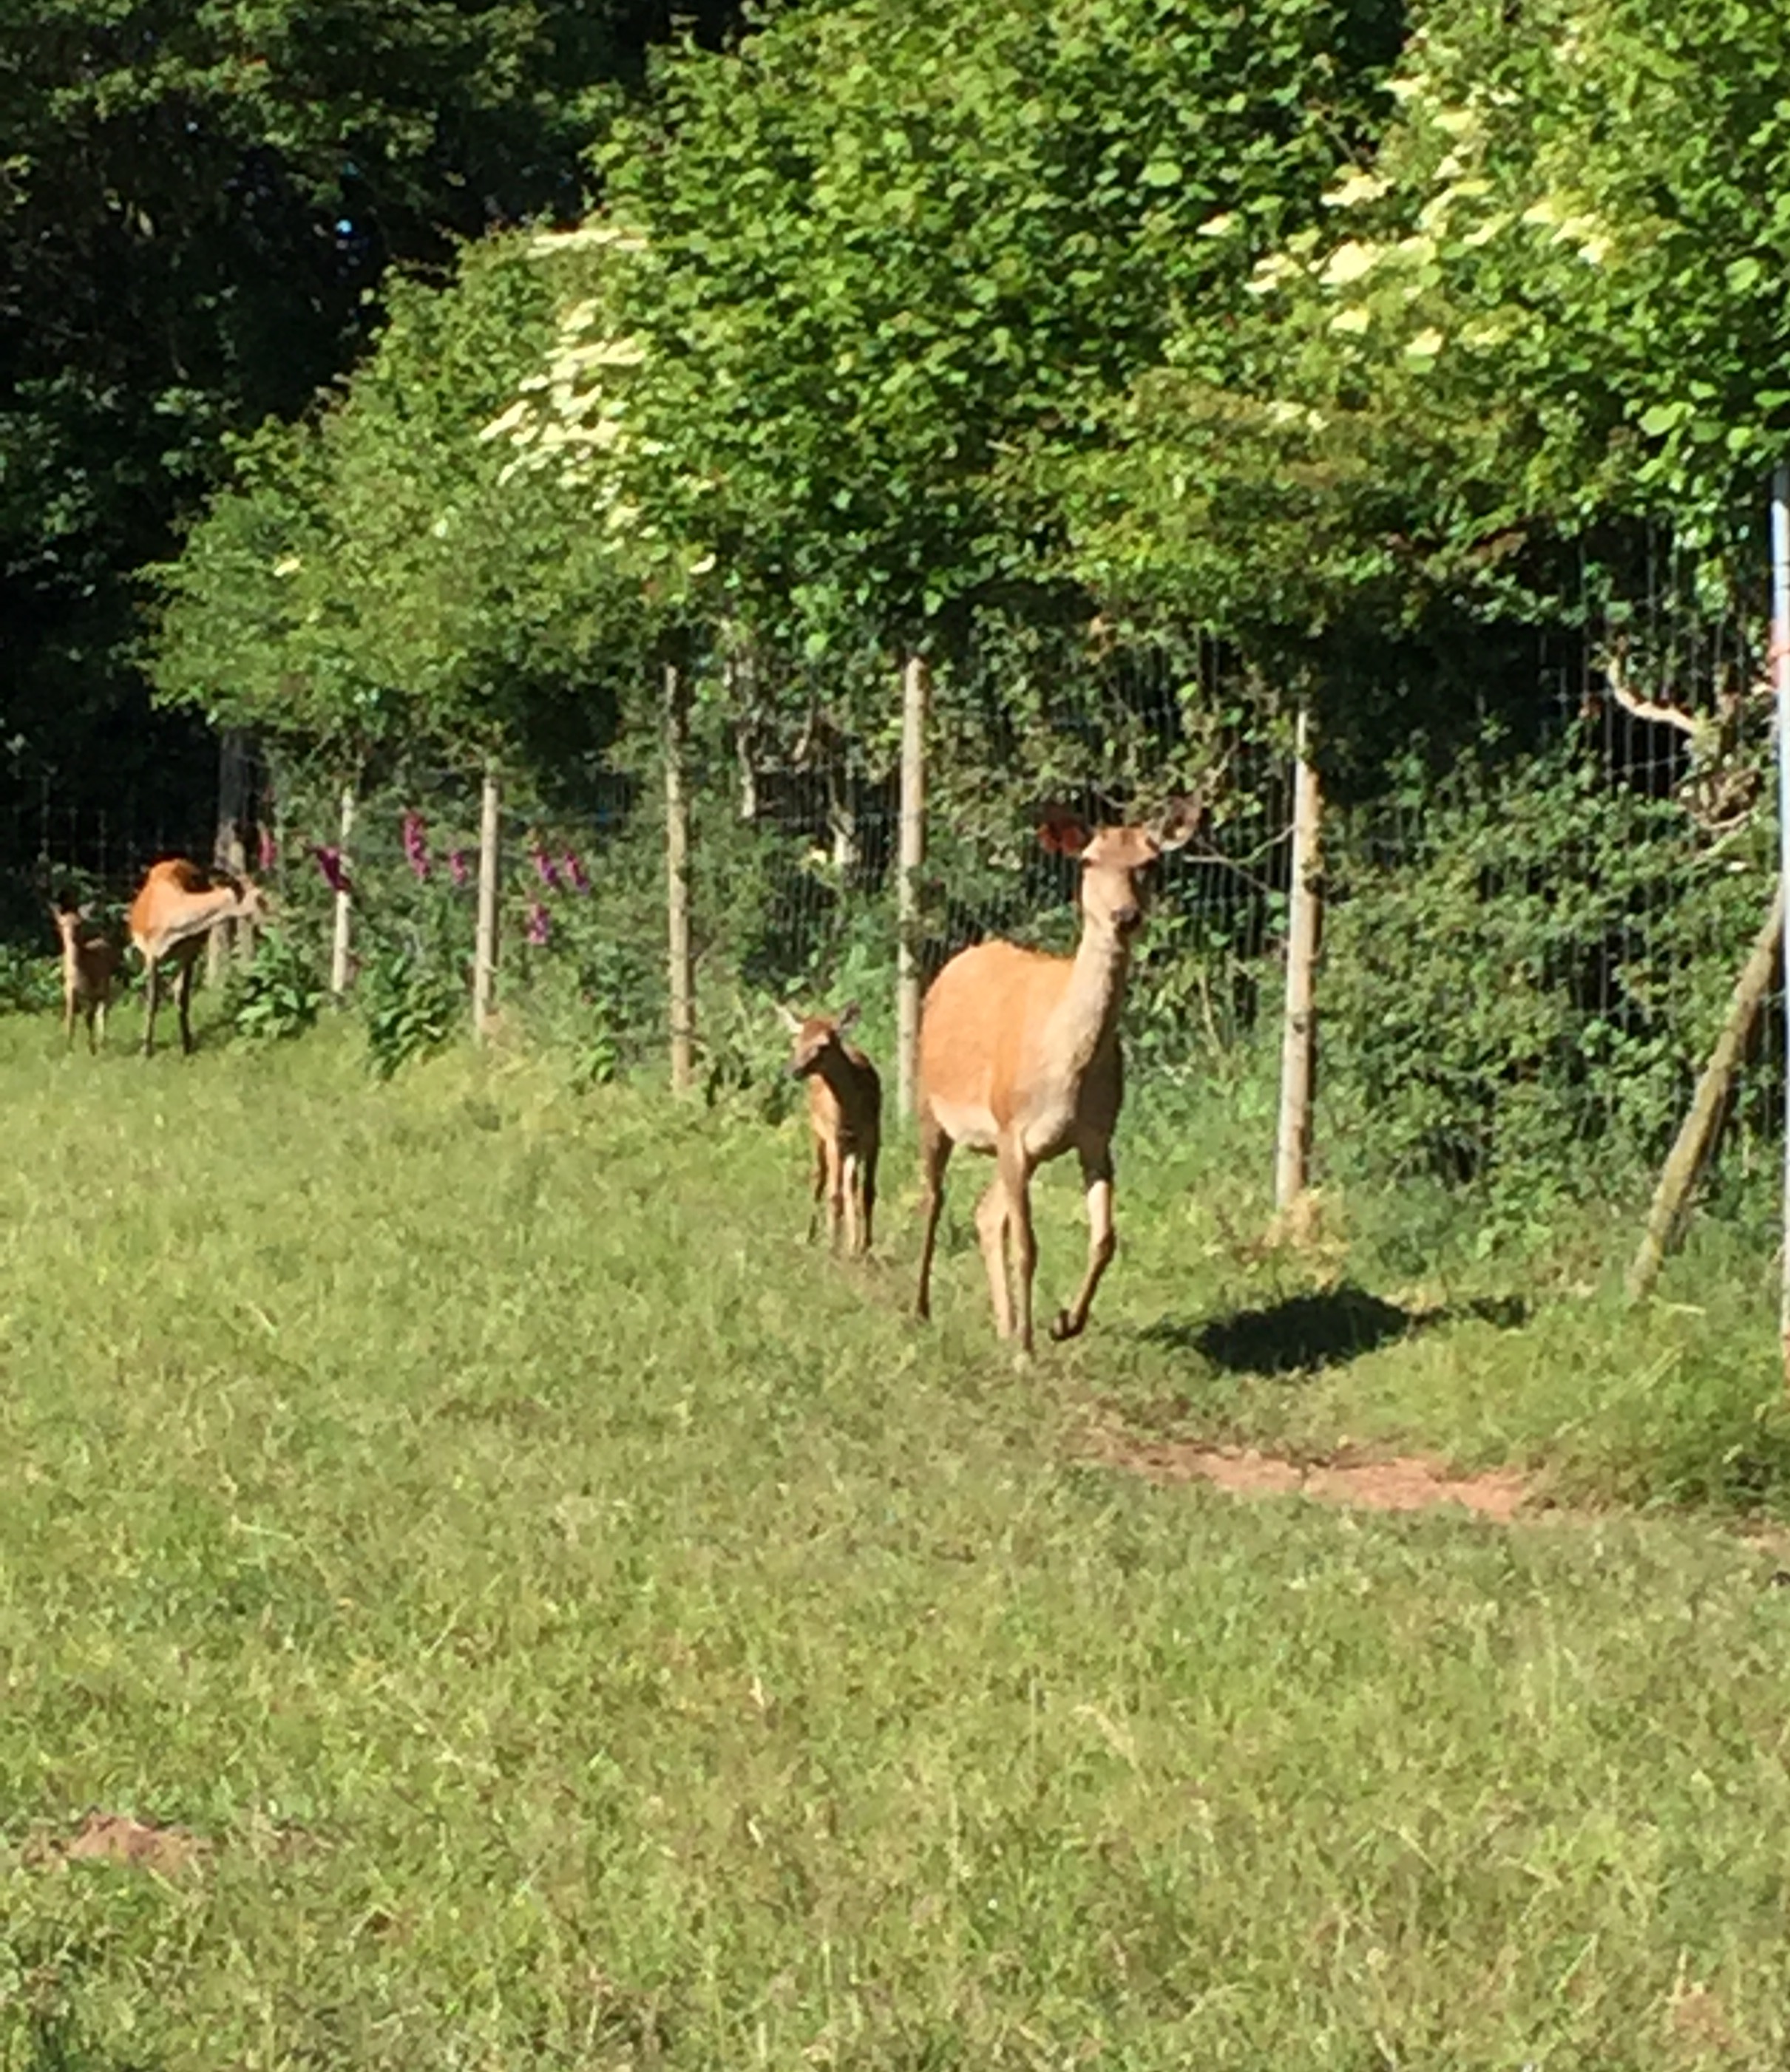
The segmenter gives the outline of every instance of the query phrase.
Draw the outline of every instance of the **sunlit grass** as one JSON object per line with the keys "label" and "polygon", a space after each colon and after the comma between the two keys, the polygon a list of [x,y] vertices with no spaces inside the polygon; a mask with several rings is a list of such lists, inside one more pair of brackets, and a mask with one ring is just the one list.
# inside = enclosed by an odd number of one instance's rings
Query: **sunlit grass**
{"label": "sunlit grass", "polygon": [[[1721,1463],[1751,1433],[1758,1490],[1775,1498],[1765,1268],[1712,1231],[1668,1290],[1683,1307],[1626,1319],[1593,1248],[1536,1281],[1370,1225],[1374,1204],[1341,1203],[1328,1250],[1263,1251],[1260,1113],[1233,1087],[1197,1123],[1142,1103],[1121,1143],[1121,1252],[1087,1338],[1018,1375],[992,1343],[968,1217],[979,1171],[958,1168],[935,1329],[907,1322],[913,1187],[903,1145],[890,1153],[883,1256],[858,1271],[805,1248],[801,1136],[618,1087],[574,1098],[553,1062],[453,1054],[376,1086],[344,1030],[286,1049],[141,1060],[64,1059],[47,1022],[0,1023],[8,1112],[0,1202],[0,2066],[1760,2066],[1786,2062],[1790,1603],[1766,1558],[1710,1514],[1485,1527],[1450,1515],[1391,1520],[1151,1486],[1080,1457],[1091,1404],[1155,1428],[1323,1449],[1341,1437],[1536,1466],[1575,1499],[1740,1501]],[[1289,1303],[1345,1286],[1426,1322],[1295,1371],[1237,1371]],[[208,1852],[176,1874],[54,1857],[91,1808],[191,1829]],[[1054,1293],[1080,1268],[1076,1190],[1062,1174],[1043,1188],[1045,1278]]]}

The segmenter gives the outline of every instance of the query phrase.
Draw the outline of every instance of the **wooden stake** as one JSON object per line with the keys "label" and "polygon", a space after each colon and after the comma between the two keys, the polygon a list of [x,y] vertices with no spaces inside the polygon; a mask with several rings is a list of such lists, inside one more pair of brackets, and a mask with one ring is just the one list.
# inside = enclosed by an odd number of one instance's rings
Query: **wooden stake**
{"label": "wooden stake", "polygon": [[687,1091],[694,1080],[695,999],[690,923],[690,820],[685,769],[688,750],[688,689],[678,666],[668,661],[664,668],[668,950],[671,1088],[676,1094]]}
{"label": "wooden stake", "polygon": [[1321,790],[1316,768],[1308,759],[1308,715],[1302,709],[1296,725],[1294,808],[1279,1116],[1278,1125],[1274,1198],[1277,1210],[1287,1210],[1308,1186],[1315,1035],[1314,994],[1321,910]]}
{"label": "wooden stake", "polygon": [[1780,880],[1769,912],[1733,990],[1724,1024],[1695,1089],[1689,1109],[1662,1170],[1649,1210],[1644,1235],[1626,1278],[1629,1301],[1640,1302],[1651,1292],[1666,1256],[1677,1246],[1693,1192],[1718,1142],[1734,1075],[1747,1049],[1776,972],[1784,924],[1784,889]]}
{"label": "wooden stake", "polygon": [[[335,895],[330,984],[331,993],[339,1001],[345,997],[348,987],[352,931],[351,897],[347,890],[338,890]],[[344,784],[340,800],[338,852],[344,882],[347,882],[356,814],[356,792],[352,781]]]}
{"label": "wooden stake", "polygon": [[[1790,467],[1780,462],[1774,471],[1771,516],[1772,581],[1771,634],[1769,651],[1775,687],[1780,896],[1790,882]],[[1787,1067],[1784,1089],[1784,1120],[1780,1237],[1780,1338],[1783,1383],[1790,1393],[1790,1067]],[[1787,1043],[1790,1043],[1790,991],[1787,991],[1784,1010]]]}
{"label": "wooden stake", "polygon": [[[226,726],[220,730],[218,799],[212,859],[216,869],[241,877],[247,863],[241,836],[249,808],[252,735],[247,729]],[[246,932],[239,945],[238,923],[227,921],[212,929],[207,944],[207,985],[218,985],[232,951],[241,947],[245,954],[253,954],[253,937]]]}
{"label": "wooden stake", "polygon": [[488,1041],[494,1025],[499,951],[498,907],[500,873],[500,784],[496,765],[488,765],[483,779],[473,976],[472,1011],[475,1041]]}
{"label": "wooden stake", "polygon": [[915,1105],[921,997],[920,878],[925,849],[925,736],[930,676],[923,658],[910,654],[904,668],[900,783],[898,897],[898,1108],[903,1119],[912,1116]]}

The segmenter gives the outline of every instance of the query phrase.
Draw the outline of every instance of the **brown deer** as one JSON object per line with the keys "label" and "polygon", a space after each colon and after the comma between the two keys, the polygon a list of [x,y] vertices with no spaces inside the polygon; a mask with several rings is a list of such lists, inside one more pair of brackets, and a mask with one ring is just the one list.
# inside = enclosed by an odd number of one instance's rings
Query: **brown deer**
{"label": "brown deer", "polygon": [[810,1243],[817,1235],[823,1198],[826,1202],[830,1246],[837,1252],[843,1227],[852,1253],[864,1254],[871,1246],[881,1125],[881,1087],[879,1075],[864,1052],[844,1039],[859,1019],[859,1005],[854,1000],[834,1016],[801,1017],[780,1005],[779,1015],[795,1039],[789,1073],[808,1082],[810,1124],[815,1153],[813,1204],[809,1231]]}
{"label": "brown deer", "polygon": [[[1081,938],[1073,958],[1055,957],[996,939],[965,948],[943,967],[924,1001],[919,1042],[917,1100],[925,1218],[916,1314],[930,1317],[929,1283],[946,1166],[955,1145],[995,1157],[998,1173],[978,1204],[975,1216],[999,1336],[1018,1336],[1022,1355],[1031,1352],[1035,1247],[1028,1187],[1037,1166],[1074,1148],[1086,1189],[1090,1237],[1087,1268],[1074,1302],[1055,1318],[1050,1334],[1059,1341],[1080,1334],[1114,1247],[1111,1141],[1122,1101],[1122,1064],[1118,1028],[1134,940],[1143,917],[1143,874],[1159,855],[1189,841],[1201,816],[1199,801],[1182,798],[1151,825],[1089,828],[1069,814],[1053,812],[1039,833],[1046,849],[1080,861]],[[1017,1318],[1007,1257],[1010,1237],[1018,1282]]]}
{"label": "brown deer", "polygon": [[128,915],[131,940],[144,960],[146,970],[146,1016],[143,1055],[151,1055],[163,964],[171,961],[178,971],[178,1007],[183,1051],[190,1054],[195,1046],[190,1022],[190,1001],[195,966],[212,929],[222,921],[237,919],[256,920],[264,917],[267,906],[263,891],[249,878],[226,876],[218,884],[200,866],[184,858],[169,858],[152,865],[133,902]]}
{"label": "brown deer", "polygon": [[118,946],[102,927],[93,925],[91,906],[51,907],[51,911],[60,939],[64,1027],[68,1045],[72,1046],[77,1012],[85,1022],[90,1053],[96,1053],[104,1039],[107,1009],[120,956]]}

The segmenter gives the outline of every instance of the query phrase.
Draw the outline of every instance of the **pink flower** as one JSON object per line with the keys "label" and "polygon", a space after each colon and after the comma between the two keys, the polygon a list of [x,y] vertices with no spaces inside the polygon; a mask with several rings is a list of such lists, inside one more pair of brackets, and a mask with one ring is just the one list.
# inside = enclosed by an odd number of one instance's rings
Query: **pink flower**
{"label": "pink flower", "polygon": [[332,890],[338,894],[346,896],[352,893],[352,885],[338,846],[312,845],[310,849],[323,875]]}
{"label": "pink flower", "polygon": [[463,851],[456,848],[450,851],[447,859],[448,869],[455,887],[463,887],[468,882],[469,870]]}
{"label": "pink flower", "polygon": [[575,853],[568,849],[562,856],[562,863],[566,876],[575,890],[581,895],[589,894],[590,889],[590,883],[582,862]]}
{"label": "pink flower", "polygon": [[257,870],[264,874],[274,869],[277,858],[277,844],[273,828],[263,823],[257,829]]}
{"label": "pink flower", "polygon": [[543,947],[549,942],[551,931],[551,918],[545,906],[537,901],[530,908],[526,931],[526,939],[531,946]]}
{"label": "pink flower", "polygon": [[427,880],[430,872],[430,861],[423,816],[418,812],[411,810],[405,812],[403,820],[403,842],[405,855],[415,876],[420,882]]}
{"label": "pink flower", "polygon": [[558,867],[544,849],[537,847],[533,853],[533,861],[541,883],[551,890],[562,890]]}

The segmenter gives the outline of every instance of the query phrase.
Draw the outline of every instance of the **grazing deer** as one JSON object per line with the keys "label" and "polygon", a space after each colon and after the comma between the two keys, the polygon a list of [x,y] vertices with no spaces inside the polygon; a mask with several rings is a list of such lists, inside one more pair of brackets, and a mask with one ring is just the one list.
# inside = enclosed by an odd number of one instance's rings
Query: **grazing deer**
{"label": "grazing deer", "polygon": [[810,1123],[816,1161],[809,1242],[816,1237],[823,1198],[827,1202],[829,1244],[837,1252],[844,1226],[850,1252],[862,1255],[871,1244],[881,1124],[881,1087],[879,1075],[863,1051],[844,1040],[860,1015],[855,1000],[834,1017],[801,1017],[780,1005],[779,1015],[795,1039],[789,1072],[808,1083]]}
{"label": "grazing deer", "polygon": [[77,1011],[85,1021],[90,1052],[95,1054],[104,1039],[107,1009],[120,956],[118,947],[102,927],[93,926],[92,906],[56,906],[51,910],[60,939],[65,1037],[69,1046],[72,1045]]}
{"label": "grazing deer", "polygon": [[1073,958],[1051,956],[997,939],[964,949],[941,969],[925,999],[919,1041],[918,1100],[925,1219],[916,1314],[929,1318],[929,1283],[946,1166],[954,1145],[994,1156],[998,1168],[975,1214],[999,1336],[1015,1335],[1015,1308],[1006,1256],[1010,1236],[1018,1278],[1017,1334],[1023,1355],[1031,1352],[1035,1247],[1028,1188],[1036,1166],[1073,1148],[1080,1157],[1091,1231],[1087,1269],[1073,1303],[1052,1322],[1052,1338],[1069,1339],[1084,1330],[1097,1286],[1114,1251],[1111,1141],[1122,1101],[1122,1064],[1118,1028],[1134,939],[1143,915],[1142,874],[1159,855],[1190,840],[1201,815],[1198,800],[1181,799],[1151,825],[1089,828],[1068,814],[1052,814],[1039,833],[1046,849],[1080,861],[1081,937]]}
{"label": "grazing deer", "polygon": [[128,912],[130,933],[146,967],[146,1018],[143,1055],[150,1056],[158,1001],[160,972],[164,961],[172,962],[178,969],[178,1007],[183,1051],[190,1053],[194,1046],[190,1021],[190,1002],[195,965],[212,928],[220,922],[237,919],[257,920],[266,913],[265,895],[249,878],[228,877],[218,885],[200,867],[185,858],[170,858],[152,865]]}

